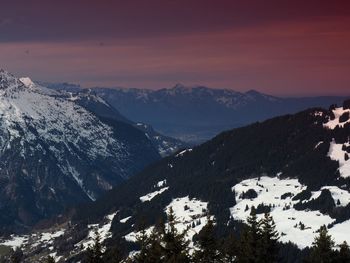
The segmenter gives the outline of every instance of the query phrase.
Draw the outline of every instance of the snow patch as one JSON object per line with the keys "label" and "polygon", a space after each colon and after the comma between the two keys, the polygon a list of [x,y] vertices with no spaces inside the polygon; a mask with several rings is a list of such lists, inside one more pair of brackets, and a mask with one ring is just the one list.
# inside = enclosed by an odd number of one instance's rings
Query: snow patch
{"label": "snow patch", "polygon": [[165,186],[167,182],[166,179],[158,182],[157,181],[156,187],[164,187]]}
{"label": "snow patch", "polygon": [[34,82],[28,77],[23,77],[21,78],[20,79],[20,80],[26,87],[31,88],[35,87],[36,86]]}
{"label": "snow patch", "polygon": [[154,197],[160,194],[169,189],[169,187],[165,187],[163,188],[162,188],[156,191],[152,192],[140,197],[141,202],[151,201]]}
{"label": "snow patch", "polygon": [[27,245],[30,240],[31,248],[35,248],[41,246],[46,246],[44,247],[51,245],[55,239],[63,235],[64,235],[65,231],[64,229],[60,229],[55,231],[49,232],[41,232],[35,233],[28,235],[17,236],[15,235],[11,235],[10,239],[6,240],[1,240],[0,245],[8,246],[15,250],[16,248],[20,248],[23,246]]}
{"label": "snow patch", "polygon": [[335,117],[335,119],[331,120],[324,124],[324,127],[331,129],[333,129],[337,126],[342,127],[340,128],[344,127],[345,124],[350,122],[350,119],[344,122],[340,123],[339,119],[341,115],[347,112],[349,113],[350,111],[350,109],[343,109],[343,107],[340,107],[333,110],[332,110]]}
{"label": "snow patch", "polygon": [[[175,227],[180,233],[186,230],[188,230],[186,234],[186,239],[190,241],[190,248],[194,248],[194,244],[192,240],[194,235],[199,233],[202,229],[207,223],[208,208],[207,210],[208,203],[201,201],[197,199],[191,199],[187,196],[185,197],[173,199],[171,203],[165,208],[165,212],[168,214],[171,206],[172,210],[173,208],[174,215],[176,219]],[[213,219],[213,217],[210,218]]]}
{"label": "snow patch", "polygon": [[120,223],[125,223],[132,217],[130,216],[127,217],[120,220]]}
{"label": "snow patch", "polygon": [[89,231],[88,236],[83,240],[76,244],[75,243],[75,247],[80,248],[81,246],[85,249],[86,249],[94,244],[95,232],[96,229],[100,237],[100,242],[103,243],[106,239],[111,237],[111,233],[110,230],[112,223],[113,220],[115,216],[118,212],[115,212],[106,216],[105,217],[105,223],[102,225],[96,224],[92,224],[88,225]]}
{"label": "snow patch", "polygon": [[17,248],[19,248],[27,242],[29,237],[27,236],[19,236],[11,235],[11,238],[7,240],[1,242],[0,245],[8,246],[12,248],[14,251]]}
{"label": "snow patch", "polygon": [[[345,156],[350,154],[347,153],[347,152],[342,149],[343,145],[344,144],[338,144],[333,141],[330,143],[330,147],[328,155],[332,160],[338,161],[339,165],[339,170],[340,176],[345,178],[350,177],[350,159],[346,160],[345,161]],[[345,143],[344,146],[349,147],[350,145],[349,143]]]}
{"label": "snow patch", "polygon": [[186,149],[182,151],[175,155],[175,157],[183,156],[186,152],[190,152],[193,150],[191,149]]}
{"label": "snow patch", "polygon": [[[193,248],[194,246],[192,239],[195,234],[198,234],[207,223],[207,215],[208,211],[207,209],[208,203],[201,201],[197,199],[190,199],[187,195],[186,197],[178,198],[172,200],[172,202],[163,210],[169,215],[170,206],[172,208],[174,213],[175,219],[175,226],[178,232],[180,233],[187,230],[186,239],[190,241],[190,248]],[[136,242],[138,236],[142,233],[138,232],[132,232],[123,237],[130,242]],[[145,230],[147,235],[150,235],[154,228],[154,225]],[[210,219],[214,219],[212,215]],[[167,223],[164,227],[168,227]]]}
{"label": "snow patch", "polygon": [[[292,200],[293,196],[306,189],[306,186],[300,184],[297,179],[280,179],[276,177],[260,177],[262,178],[247,179],[234,186],[232,189],[235,194],[237,204],[231,208],[231,215],[236,220],[245,221],[249,215],[251,206],[257,207],[260,203],[271,207],[271,214],[275,221],[277,230],[280,234],[280,241],[285,242],[291,241],[301,248],[311,246],[315,236],[317,235],[316,231],[323,225],[334,223],[334,219],[318,211],[308,211],[310,210],[300,211],[296,210],[292,207],[300,200]],[[327,186],[318,191],[314,192],[310,200],[318,197],[322,189],[329,189],[335,201],[340,200],[340,205],[343,206],[349,203],[350,199],[350,193],[335,186]],[[345,232],[345,228],[350,226],[349,221],[336,225],[329,230],[337,243],[345,241],[350,242],[349,227]],[[258,197],[251,199],[242,199],[243,192],[247,192],[250,189],[254,189]],[[282,200],[281,196],[287,193],[291,193]],[[259,214],[258,218],[263,217],[263,214]]]}
{"label": "snow patch", "polygon": [[316,149],[323,143],[325,142],[321,141],[319,142],[315,145],[314,149]]}

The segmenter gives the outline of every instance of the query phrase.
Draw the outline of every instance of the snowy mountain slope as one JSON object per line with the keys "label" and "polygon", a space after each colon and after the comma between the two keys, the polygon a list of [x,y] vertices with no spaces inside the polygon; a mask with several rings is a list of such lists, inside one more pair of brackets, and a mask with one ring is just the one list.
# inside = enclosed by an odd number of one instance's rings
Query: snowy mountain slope
{"label": "snowy mountain slope", "polygon": [[0,74],[0,147],[1,151],[0,160],[0,222],[1,226],[16,224],[30,224],[35,222],[39,219],[62,211],[67,206],[90,200],[95,200],[99,195],[159,158],[158,154],[143,133],[126,123],[101,118],[72,100],[66,98],[62,93],[36,85],[28,78],[19,79],[1,69]]}
{"label": "snowy mountain slope", "polygon": [[188,148],[189,144],[177,139],[167,136],[161,134],[154,130],[152,126],[142,123],[137,123],[133,126],[144,132],[147,138],[149,138],[162,157],[165,157],[175,153],[180,150],[182,150],[186,148]]}
{"label": "snowy mountain slope", "polygon": [[62,90],[61,92],[63,96],[85,108],[101,118],[106,118],[129,124],[142,131],[146,136],[152,143],[162,157],[170,155],[180,150],[188,147],[188,144],[176,139],[161,134],[154,130],[152,126],[142,123],[135,123],[129,120],[119,113],[115,108],[105,101],[100,97],[96,95],[96,92],[89,89],[82,89],[77,92],[74,92]]}

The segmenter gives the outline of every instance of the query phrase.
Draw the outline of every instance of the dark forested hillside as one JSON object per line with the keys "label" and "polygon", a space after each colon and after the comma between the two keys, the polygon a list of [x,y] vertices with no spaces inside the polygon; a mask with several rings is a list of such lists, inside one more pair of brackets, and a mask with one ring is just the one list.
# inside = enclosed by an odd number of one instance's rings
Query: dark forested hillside
{"label": "dark forested hillside", "polygon": [[[211,209],[217,209],[224,216],[228,217],[228,210],[222,208],[232,206],[234,202],[234,197],[231,193],[231,187],[243,179],[264,175],[273,176],[280,172],[286,177],[294,177],[298,178],[311,189],[316,189],[325,184],[329,183],[340,184],[337,164],[328,157],[329,142],[335,132],[322,128],[327,116],[327,111],[320,109],[312,109],[293,115],[288,115],[272,119],[261,123],[257,123],[220,134],[212,140],[206,143],[180,155],[166,158],[148,168],[121,186],[108,193],[104,198],[96,202],[91,208],[77,213],[78,218],[84,218],[92,216],[83,212],[92,211],[103,214],[111,207],[117,207],[121,206],[130,207],[135,203],[137,209],[138,197],[150,191],[155,182],[166,179],[170,190],[150,202],[149,206],[153,203],[162,208],[162,202],[167,203],[175,196],[190,195],[209,202]],[[315,145],[321,141],[327,142],[315,150]],[[323,112],[323,116],[315,116],[315,112]],[[125,194],[129,192],[138,193],[134,195]]]}
{"label": "dark forested hillside", "polygon": [[[164,159],[157,163],[152,165],[127,182],[111,191],[107,195],[90,206],[77,209],[74,220],[95,220],[114,209],[119,211],[120,218],[131,216],[127,223],[121,224],[118,220],[114,220],[111,229],[115,237],[122,236],[128,233],[140,218],[145,218],[148,225],[156,223],[160,216],[164,216],[164,209],[174,198],[186,196],[208,202],[209,213],[215,216],[219,233],[225,233],[224,227],[230,219],[230,208],[234,206],[237,201],[231,187],[245,179],[266,176],[284,178],[297,178],[300,183],[306,187],[307,191],[317,191],[326,184],[349,189],[349,177],[340,176],[338,162],[331,159],[328,155],[332,141],[345,144],[350,133],[350,125],[346,124],[342,127],[336,127],[332,129],[325,127],[325,123],[335,118],[331,111],[319,108],[304,111],[294,115],[287,115],[222,133],[210,141],[192,149]],[[302,199],[296,195],[295,200],[301,203],[295,205],[295,209],[309,209],[318,210],[330,215],[341,223],[349,218],[348,206],[327,205],[322,201],[317,206],[317,200],[301,205]],[[139,197],[151,192],[156,182],[166,180],[168,190],[156,196],[148,202],[140,202]],[[322,193],[319,200],[324,200]]]}

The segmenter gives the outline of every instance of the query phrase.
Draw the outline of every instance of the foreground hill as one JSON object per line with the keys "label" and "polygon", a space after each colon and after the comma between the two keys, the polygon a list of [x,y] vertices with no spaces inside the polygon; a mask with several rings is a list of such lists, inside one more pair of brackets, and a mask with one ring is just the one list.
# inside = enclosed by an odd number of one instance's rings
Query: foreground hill
{"label": "foreground hill", "polygon": [[[0,70],[0,222],[0,229],[11,227],[17,230],[33,224],[39,220],[64,211],[67,207],[83,202],[94,200],[107,190],[120,183],[149,164],[159,159],[159,154],[151,142],[143,132],[122,120],[114,119],[102,115],[94,114],[88,105],[83,105],[83,97],[77,98],[68,97],[63,93],[42,87],[35,84],[28,78],[19,79],[4,70]],[[112,110],[111,106],[97,97],[89,97],[84,99],[94,99],[99,103]]]}
{"label": "foreground hill", "polygon": [[[138,249],[134,246],[140,221],[146,222],[146,228],[153,226],[172,206],[177,220],[176,225],[179,230],[190,227],[188,238],[194,240],[206,222],[207,214],[215,218],[217,232],[224,237],[233,226],[238,231],[238,222],[244,222],[252,206],[256,206],[259,217],[268,210],[275,219],[282,243],[293,242],[300,250],[310,246],[317,230],[322,225],[327,225],[336,242],[350,241],[350,162],[349,158],[350,150],[350,101],[346,101],[342,106],[338,107],[310,109],[293,115],[287,115],[222,133],[213,139],[197,147],[183,151],[157,162],[112,190],[92,204],[76,208],[72,213],[71,222],[68,227],[62,224],[60,229],[51,229],[53,237],[48,240],[35,241],[35,245],[29,241],[33,235],[4,240],[3,244],[11,244],[18,241],[25,250],[29,258],[33,255],[55,253],[56,258],[70,262],[76,262],[80,257],[82,250],[92,243],[93,234],[95,227],[102,237],[103,244],[109,249],[116,244],[130,250]],[[293,249],[292,253],[287,251],[284,255],[295,255],[296,248],[289,245],[285,249]]]}

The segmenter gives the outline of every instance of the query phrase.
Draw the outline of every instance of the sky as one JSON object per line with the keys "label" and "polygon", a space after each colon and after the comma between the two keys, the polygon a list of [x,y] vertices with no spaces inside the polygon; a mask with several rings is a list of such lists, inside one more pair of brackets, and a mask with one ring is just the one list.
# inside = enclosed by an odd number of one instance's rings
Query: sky
{"label": "sky", "polygon": [[0,11],[0,66],[18,76],[28,76],[35,80],[54,82],[68,82],[80,84],[84,87],[119,87],[157,89],[170,88],[177,83],[188,85],[202,85],[214,88],[227,88],[239,91],[246,91],[252,89],[279,96],[350,95],[350,1],[346,0],[215,0],[127,0],[94,0],[62,0],[58,1],[36,0],[27,1],[13,0],[2,0]]}

